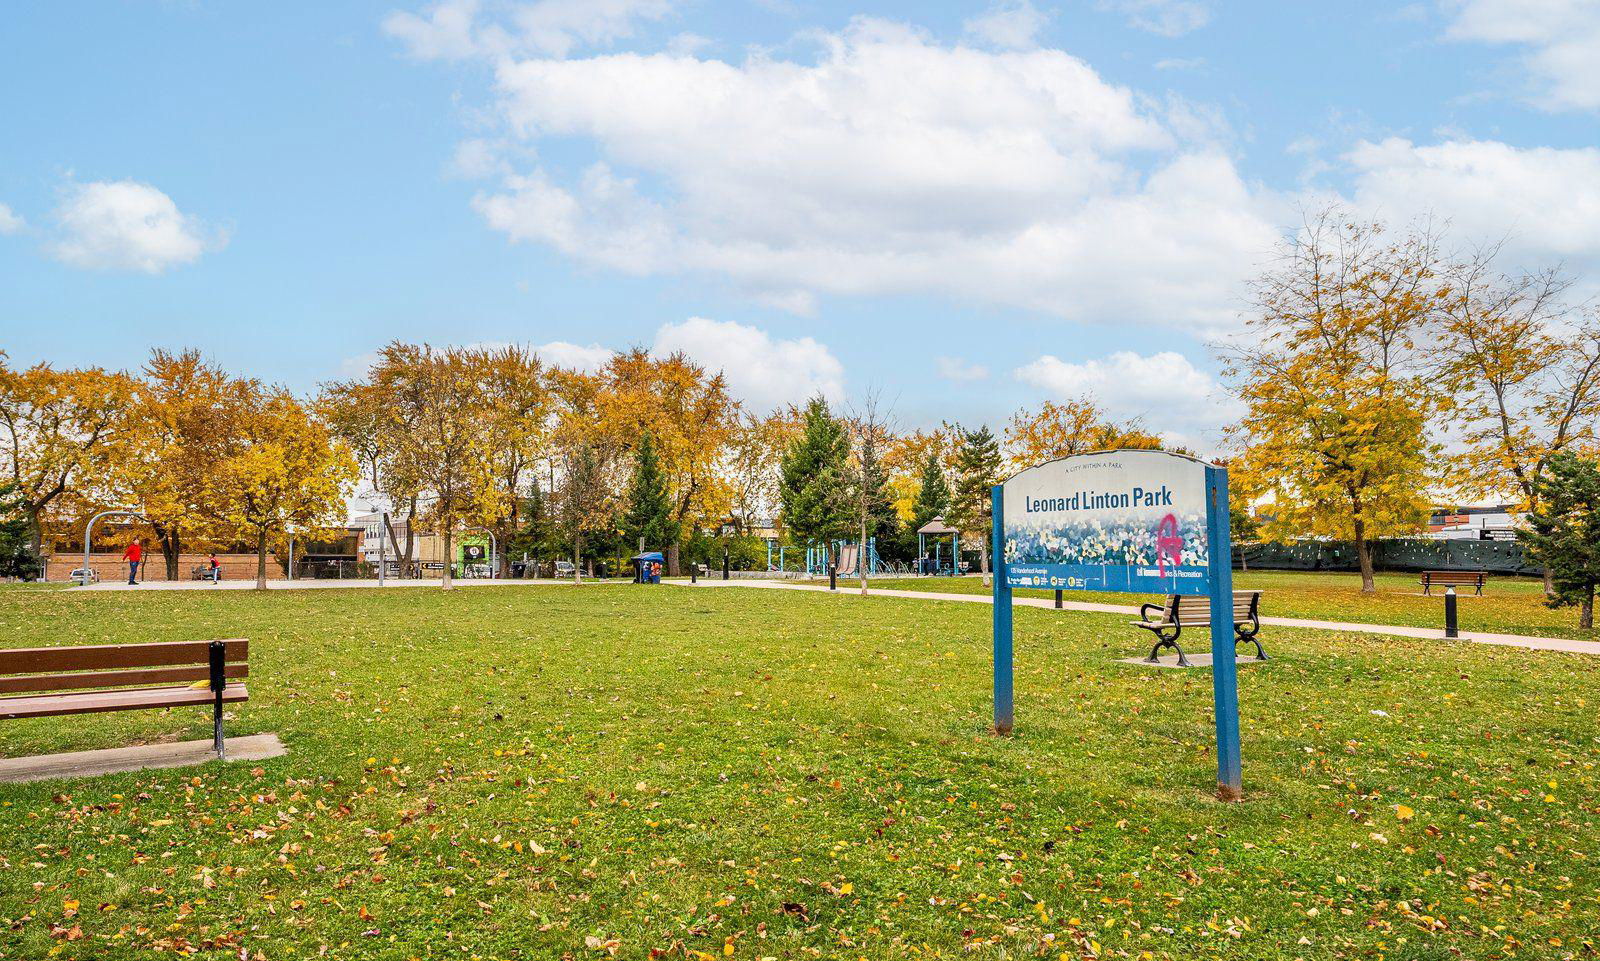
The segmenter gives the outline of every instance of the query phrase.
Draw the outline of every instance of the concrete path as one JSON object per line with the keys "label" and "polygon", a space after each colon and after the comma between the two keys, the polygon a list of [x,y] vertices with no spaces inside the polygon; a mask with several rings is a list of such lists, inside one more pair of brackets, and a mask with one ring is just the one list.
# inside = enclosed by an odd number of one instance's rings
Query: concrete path
{"label": "concrete path", "polygon": [[[56,778],[81,777],[154,768],[182,767],[207,763],[216,759],[212,740],[197,740],[48,755],[0,759],[0,782],[25,782]],[[276,734],[267,734],[229,738],[224,741],[226,762],[262,760],[287,754],[287,750]]]}
{"label": "concrete path", "polygon": [[[1363,633],[1415,638],[1445,640],[1442,628],[1434,628],[1356,623],[1280,617],[1261,617],[1261,623],[1265,626]],[[1458,640],[1476,643],[1529,649],[1600,655],[1600,642],[1480,632],[1461,632]],[[869,587],[870,595],[877,596],[964,603],[990,604],[992,599],[988,594],[968,594],[882,589]],[[772,580],[705,580],[694,586],[702,588],[756,588],[828,592],[827,586],[790,583]],[[1138,608],[1111,604],[1064,600],[1061,609],[1084,612],[1117,614],[1137,618]],[[1054,610],[1054,601],[1048,598],[1014,597],[1014,605]],[[842,580],[837,594],[860,597],[858,584],[845,585]],[[672,582],[688,587],[688,582]]]}

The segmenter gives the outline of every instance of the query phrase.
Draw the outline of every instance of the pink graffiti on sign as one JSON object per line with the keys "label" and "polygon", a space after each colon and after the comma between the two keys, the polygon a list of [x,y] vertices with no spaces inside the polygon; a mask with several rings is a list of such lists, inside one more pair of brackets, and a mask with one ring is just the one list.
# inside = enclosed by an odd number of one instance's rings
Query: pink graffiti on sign
{"label": "pink graffiti on sign", "polygon": [[1169,558],[1174,568],[1181,566],[1182,558],[1183,539],[1179,531],[1179,522],[1174,514],[1167,514],[1161,520],[1158,526],[1156,540],[1158,559],[1158,575],[1166,576],[1166,565]]}

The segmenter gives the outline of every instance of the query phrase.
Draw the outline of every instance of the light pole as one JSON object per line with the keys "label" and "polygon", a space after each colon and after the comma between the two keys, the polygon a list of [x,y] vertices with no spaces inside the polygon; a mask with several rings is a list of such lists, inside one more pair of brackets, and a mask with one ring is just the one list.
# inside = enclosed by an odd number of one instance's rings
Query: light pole
{"label": "light pole", "polygon": [[378,579],[380,588],[386,585],[386,554],[388,523],[388,514],[379,497],[374,493],[367,496],[369,508],[379,514],[378,530],[379,552]]}

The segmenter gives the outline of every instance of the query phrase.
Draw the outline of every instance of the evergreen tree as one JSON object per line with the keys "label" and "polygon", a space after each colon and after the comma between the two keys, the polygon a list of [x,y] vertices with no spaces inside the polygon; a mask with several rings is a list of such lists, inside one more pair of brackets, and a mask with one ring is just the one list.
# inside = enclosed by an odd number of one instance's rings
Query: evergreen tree
{"label": "evergreen tree", "polygon": [[941,467],[936,457],[930,455],[925,462],[921,473],[919,490],[912,507],[913,515],[910,525],[913,534],[935,517],[947,517],[950,507],[950,490]]}
{"label": "evergreen tree", "polygon": [[2,483],[0,487],[0,576],[32,580],[40,574],[36,555],[32,551],[32,528],[23,498],[14,483]]}
{"label": "evergreen tree", "polygon": [[961,532],[968,543],[976,541],[980,552],[982,573],[987,584],[989,571],[989,544],[992,526],[990,498],[991,488],[999,479],[1001,456],[998,443],[991,431],[985,426],[975,431],[961,431],[962,444],[956,459],[956,484],[951,499],[948,521]]}
{"label": "evergreen tree", "polygon": [[1553,607],[1576,605],[1580,607],[1580,628],[1592,628],[1595,590],[1600,580],[1600,466],[1595,461],[1582,459],[1570,453],[1559,453],[1549,458],[1546,471],[1538,480],[1538,510],[1528,516],[1532,529],[1527,538],[1533,557],[1549,570],[1553,593],[1547,601]]}
{"label": "evergreen tree", "polygon": [[553,557],[558,551],[557,534],[547,498],[536,476],[532,481],[531,488],[521,505],[521,524],[514,531],[506,546],[506,557],[519,557],[524,554],[534,562]]}
{"label": "evergreen tree", "polygon": [[831,543],[834,539],[849,536],[852,530],[853,510],[847,475],[847,461],[850,445],[844,425],[832,416],[824,399],[815,396],[805,407],[803,431],[782,458],[780,473],[780,500],[783,524],[799,543]]}
{"label": "evergreen tree", "polygon": [[880,542],[892,540],[898,533],[899,521],[888,485],[888,473],[883,464],[878,438],[869,435],[863,438],[859,452],[859,481],[865,498],[867,519],[867,538],[877,538]]}
{"label": "evergreen tree", "polygon": [[636,450],[633,477],[628,491],[626,511],[622,519],[622,530],[628,539],[630,549],[636,549],[642,538],[646,550],[653,549],[666,550],[677,541],[677,530],[672,518],[672,505],[665,480],[651,435],[648,431],[642,435]]}

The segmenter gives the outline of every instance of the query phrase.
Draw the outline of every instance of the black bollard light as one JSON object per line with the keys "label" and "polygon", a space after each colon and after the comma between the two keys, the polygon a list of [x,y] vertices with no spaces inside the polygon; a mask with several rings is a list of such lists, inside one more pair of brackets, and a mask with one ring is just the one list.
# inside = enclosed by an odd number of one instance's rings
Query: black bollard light
{"label": "black bollard light", "polygon": [[829,571],[830,591],[836,591],[836,584],[837,574],[836,567],[830,564]]}
{"label": "black bollard light", "polygon": [[697,583],[697,574],[698,562],[691,561],[690,567],[691,571],[691,583],[693,584]]}
{"label": "black bollard light", "polygon": [[730,557],[729,553],[725,548],[722,568],[723,580],[726,581],[730,580]]}
{"label": "black bollard light", "polygon": [[1445,619],[1445,637],[1450,638],[1458,638],[1457,597],[1455,587],[1447,587],[1444,601]]}
{"label": "black bollard light", "polygon": [[1055,594],[1054,605],[1056,609],[1062,609],[1063,605],[1063,591],[1060,589],[1056,589]]}

